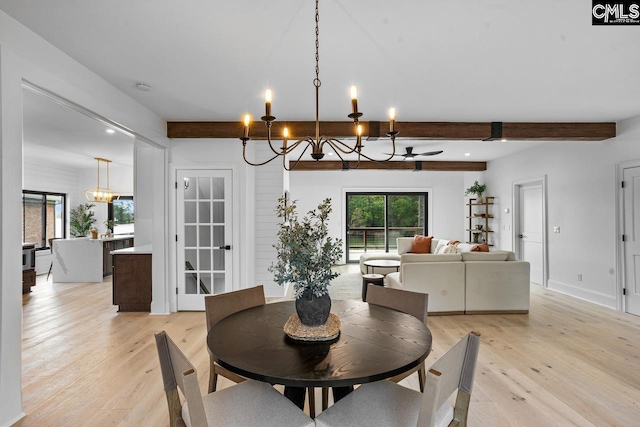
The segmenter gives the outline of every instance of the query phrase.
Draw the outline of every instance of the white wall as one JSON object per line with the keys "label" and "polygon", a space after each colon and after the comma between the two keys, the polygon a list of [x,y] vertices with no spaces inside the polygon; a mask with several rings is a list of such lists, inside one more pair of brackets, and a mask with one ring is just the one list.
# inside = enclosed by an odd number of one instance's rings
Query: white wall
{"label": "white wall", "polygon": [[[513,248],[512,186],[514,182],[547,175],[547,223],[549,288],[616,309],[617,285],[616,250],[619,237],[616,232],[616,194],[620,185],[616,180],[616,165],[621,162],[640,158],[640,117],[619,123],[617,131],[619,136],[603,142],[554,142],[490,162],[485,177],[490,193],[496,197],[496,237],[501,248]],[[510,225],[512,230],[502,230],[502,225]],[[553,233],[553,227],[560,227],[561,233]],[[577,274],[582,274],[582,281],[577,280]],[[510,208],[510,213],[506,214],[503,208]]]}
{"label": "white wall", "polygon": [[[289,183],[292,200],[298,200],[298,214],[301,218],[309,211],[315,208],[323,199],[328,197],[332,199],[333,212],[329,220],[329,231],[332,236],[342,238],[346,243],[345,224],[346,211],[345,191],[428,191],[431,214],[429,220],[429,234],[439,238],[445,238],[463,241],[466,237],[465,232],[465,172],[456,172],[361,170],[337,171],[293,171],[289,174]],[[277,201],[273,200],[274,208]]]}
{"label": "white wall", "polygon": [[[21,322],[22,309],[20,286],[14,286],[21,281],[20,253],[17,249],[21,242],[20,229],[14,225],[20,222],[20,184],[22,177],[22,79],[26,80],[59,96],[133,130],[136,134],[167,148],[171,143],[166,137],[165,121],[135,101],[16,21],[0,10],[0,227],[1,243],[0,248],[0,427],[9,426],[22,416],[21,405]],[[166,210],[165,206],[154,211],[154,217],[163,222]],[[159,259],[158,265],[164,264],[167,260]],[[154,256],[154,271],[157,261]]]}

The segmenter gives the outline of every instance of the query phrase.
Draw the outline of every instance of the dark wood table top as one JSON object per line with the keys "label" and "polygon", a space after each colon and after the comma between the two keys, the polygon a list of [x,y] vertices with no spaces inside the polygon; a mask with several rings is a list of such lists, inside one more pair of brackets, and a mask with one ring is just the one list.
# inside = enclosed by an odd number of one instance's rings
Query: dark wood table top
{"label": "dark wood table top", "polygon": [[331,312],[341,319],[341,332],[339,337],[331,342],[301,342],[290,339],[283,331],[284,324],[295,311],[294,301],[290,301],[268,304],[238,312],[220,321],[208,332],[207,345],[210,354],[218,364],[240,375],[260,381],[297,387],[337,387],[350,386],[389,378],[418,366],[430,353],[432,341],[431,332],[422,322],[413,316],[390,309],[354,300],[333,300]]}

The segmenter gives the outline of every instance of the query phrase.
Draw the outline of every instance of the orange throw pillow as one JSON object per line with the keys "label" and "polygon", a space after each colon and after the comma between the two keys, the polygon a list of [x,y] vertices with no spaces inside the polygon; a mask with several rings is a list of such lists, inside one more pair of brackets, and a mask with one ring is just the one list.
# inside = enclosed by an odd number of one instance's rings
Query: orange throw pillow
{"label": "orange throw pillow", "polygon": [[472,247],[471,252],[489,252],[489,247],[487,243],[483,243],[483,244],[476,245]]}
{"label": "orange throw pillow", "polygon": [[434,236],[425,236],[415,235],[413,240],[412,247],[409,253],[430,253],[431,242]]}

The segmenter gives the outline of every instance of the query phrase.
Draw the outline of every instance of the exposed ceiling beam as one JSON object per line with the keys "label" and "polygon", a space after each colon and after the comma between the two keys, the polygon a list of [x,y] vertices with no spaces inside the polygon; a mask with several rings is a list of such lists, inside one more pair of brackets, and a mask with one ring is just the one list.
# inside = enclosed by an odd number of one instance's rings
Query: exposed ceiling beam
{"label": "exposed ceiling beam", "polygon": [[[393,170],[436,171],[486,171],[486,162],[439,161],[399,161],[381,162],[361,161],[356,169],[361,170]],[[348,168],[342,161],[328,160],[320,161],[300,161],[293,171],[314,171],[337,170],[348,170]],[[357,161],[346,161],[350,166],[355,168]],[[289,166],[294,164],[290,161]]]}
{"label": "exposed ceiling beam", "polygon": [[[616,136],[616,123],[523,123],[493,122],[501,124],[502,133],[501,138],[509,140],[556,141],[602,141]],[[495,130],[492,134],[492,123],[446,122],[396,122],[396,127],[400,132],[397,139],[454,140],[481,140],[496,139]],[[167,137],[172,138],[240,138],[243,130],[241,121],[232,122],[167,122]],[[272,136],[277,139],[282,135],[282,129],[287,126],[292,139],[315,134],[315,121],[293,121],[289,122],[272,122]],[[335,138],[347,138],[354,137],[354,126],[352,122],[327,122],[320,122],[321,135],[329,135]],[[372,138],[385,137],[389,126],[388,122],[370,122],[362,122],[363,134]],[[266,127],[260,122],[254,122],[250,131],[250,138],[257,140],[266,139],[267,134]]]}

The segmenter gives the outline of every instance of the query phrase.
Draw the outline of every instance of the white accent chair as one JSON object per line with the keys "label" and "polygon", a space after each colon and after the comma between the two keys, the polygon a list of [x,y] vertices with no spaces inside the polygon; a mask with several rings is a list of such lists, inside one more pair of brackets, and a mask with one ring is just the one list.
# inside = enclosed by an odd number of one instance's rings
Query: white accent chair
{"label": "white accent chair", "polygon": [[[163,381],[169,408],[170,426],[192,426],[196,427],[211,426],[237,427],[254,425],[279,427],[284,426],[299,427],[313,427],[315,422],[269,384],[250,380],[204,396],[201,395],[195,368],[166,333],[163,331],[155,335]],[[181,405],[178,389],[187,400]]]}
{"label": "white accent chair", "polygon": [[[421,393],[388,381],[380,381],[363,385],[319,415],[315,420],[317,427],[329,427],[348,426],[352,427],[391,426],[427,426],[431,427],[458,426],[463,427],[467,425],[467,418],[480,342],[480,335],[472,331],[467,335],[443,356],[433,364],[427,375],[425,392]],[[455,406],[446,401],[456,389],[458,391]]]}

